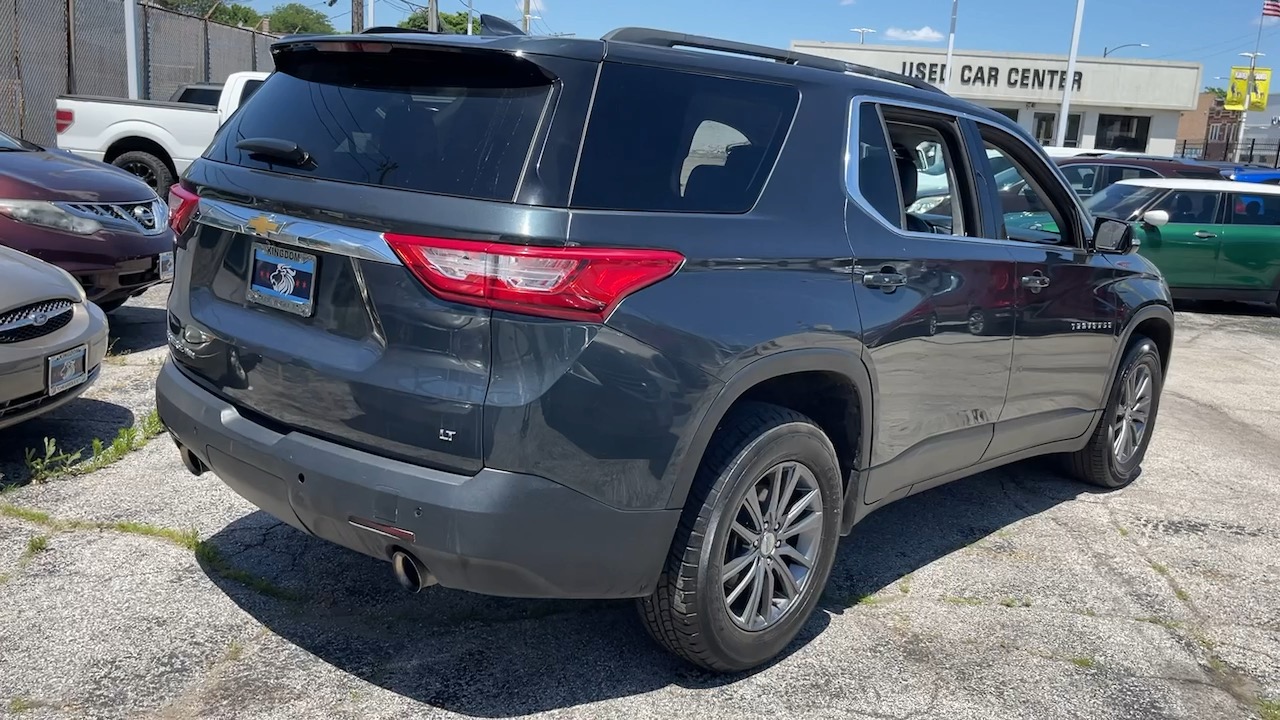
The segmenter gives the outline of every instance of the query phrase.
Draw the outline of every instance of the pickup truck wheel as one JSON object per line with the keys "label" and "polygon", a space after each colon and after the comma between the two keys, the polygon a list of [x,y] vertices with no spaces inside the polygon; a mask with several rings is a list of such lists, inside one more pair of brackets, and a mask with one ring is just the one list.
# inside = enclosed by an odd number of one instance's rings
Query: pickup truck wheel
{"label": "pickup truck wheel", "polygon": [[112,164],[140,178],[159,193],[163,199],[169,188],[174,182],[173,175],[164,161],[152,154],[142,151],[130,151],[120,155],[113,160]]}
{"label": "pickup truck wheel", "polygon": [[1162,370],[1158,348],[1149,338],[1137,337],[1132,342],[1121,363],[1107,406],[1087,446],[1069,457],[1071,473],[1081,480],[1108,489],[1124,487],[1136,478],[1154,429],[1163,382]]}
{"label": "pickup truck wheel", "polygon": [[841,474],[832,442],[808,417],[779,406],[753,403],[743,406],[724,422],[708,448],[694,482],[664,570],[654,593],[638,602],[642,620],[652,637],[679,657],[711,671],[730,672],[754,668],[776,656],[795,638],[816,607],[834,561],[842,508]]}

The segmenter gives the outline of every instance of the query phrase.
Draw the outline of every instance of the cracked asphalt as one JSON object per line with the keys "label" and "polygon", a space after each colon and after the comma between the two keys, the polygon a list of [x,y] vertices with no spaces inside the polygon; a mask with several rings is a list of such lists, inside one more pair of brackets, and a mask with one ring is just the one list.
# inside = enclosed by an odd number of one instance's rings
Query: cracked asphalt
{"label": "cracked asphalt", "polygon": [[[1280,370],[1280,318],[1246,306],[1193,306],[1179,312],[1175,356],[1144,474],[1127,490],[1101,494],[1066,480],[1046,461],[1021,464],[964,480],[900,502],[872,516],[844,541],[823,606],[783,659],[749,676],[720,677],[693,670],[654,648],[635,619],[631,604],[500,600],[432,587],[416,596],[399,590],[387,565],[307,537],[247,505],[211,475],[191,477],[164,436],[93,474],[27,486],[23,450],[53,436],[63,450],[80,449],[142,419],[153,405],[151,381],[164,355],[163,288],[113,315],[114,357],[89,395],[46,418],[0,434],[0,473],[18,487],[0,498],[0,632],[0,716],[31,718],[374,718],[541,715],[564,718],[727,717],[1009,719],[1022,718],[1280,718]],[[163,528],[196,531],[201,544],[194,548]],[[46,549],[28,549],[41,536]]]}

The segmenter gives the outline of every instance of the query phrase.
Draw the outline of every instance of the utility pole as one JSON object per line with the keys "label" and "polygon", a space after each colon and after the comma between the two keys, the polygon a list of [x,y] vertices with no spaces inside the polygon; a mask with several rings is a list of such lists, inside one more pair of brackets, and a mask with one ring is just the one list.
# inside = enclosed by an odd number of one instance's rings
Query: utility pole
{"label": "utility pole", "polygon": [[362,32],[365,27],[365,17],[364,0],[352,0],[351,5],[351,32],[354,34]]}
{"label": "utility pole", "polygon": [[427,9],[428,17],[428,28],[429,32],[436,33],[440,32],[439,21],[439,17],[438,0],[429,0]]}
{"label": "utility pole", "polygon": [[530,35],[531,21],[532,16],[531,11],[531,0],[523,0],[523,30],[526,35]]}
{"label": "utility pole", "polygon": [[130,99],[139,99],[140,66],[139,62],[137,28],[137,0],[125,0],[124,4],[125,12],[124,32],[125,36],[127,93]]}
{"label": "utility pole", "polygon": [[1055,146],[1064,147],[1069,118],[1070,100],[1074,87],[1075,73],[1085,4],[1085,0],[1077,0],[1076,16],[1068,62],[1067,73],[1064,92],[1055,135]]}
{"label": "utility pole", "polygon": [[952,5],[948,45],[945,63],[944,78],[944,91],[949,93],[951,81],[958,11],[958,4],[959,0],[953,0]]}
{"label": "utility pole", "polygon": [[473,21],[473,15],[474,9],[472,0],[466,0],[467,12],[467,35],[473,35],[472,25]]}

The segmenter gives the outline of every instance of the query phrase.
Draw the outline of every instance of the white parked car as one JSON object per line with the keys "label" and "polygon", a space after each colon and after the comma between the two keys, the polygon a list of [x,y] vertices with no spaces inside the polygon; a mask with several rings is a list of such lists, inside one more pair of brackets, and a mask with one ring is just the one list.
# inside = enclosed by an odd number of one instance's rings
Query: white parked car
{"label": "white parked car", "polygon": [[258,88],[270,73],[264,72],[242,72],[232,74],[222,88],[216,107],[188,102],[133,100],[75,95],[59,97],[56,102],[57,147],[84,157],[113,164],[140,177],[155,189],[161,197],[166,197],[168,189],[193,161],[204,152],[218,129]]}

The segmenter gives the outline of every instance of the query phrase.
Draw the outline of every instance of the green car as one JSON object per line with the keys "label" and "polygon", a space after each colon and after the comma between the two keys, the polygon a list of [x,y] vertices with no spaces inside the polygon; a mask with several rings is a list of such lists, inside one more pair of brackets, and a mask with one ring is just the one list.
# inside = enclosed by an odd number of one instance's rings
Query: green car
{"label": "green car", "polygon": [[1136,179],[1117,182],[1084,202],[1091,213],[1124,219],[1134,223],[1141,254],[1149,258],[1161,271],[1175,298],[1232,300],[1262,302],[1280,309],[1280,186],[1218,180],[1166,179]]}

